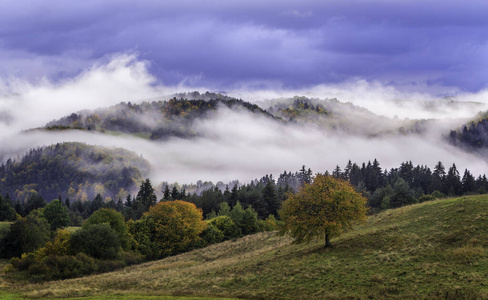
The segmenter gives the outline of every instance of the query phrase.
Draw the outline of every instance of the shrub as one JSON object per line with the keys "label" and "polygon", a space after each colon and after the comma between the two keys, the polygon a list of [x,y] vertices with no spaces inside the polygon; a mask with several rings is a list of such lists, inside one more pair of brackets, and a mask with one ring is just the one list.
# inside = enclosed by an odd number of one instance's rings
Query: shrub
{"label": "shrub", "polygon": [[204,247],[208,245],[218,243],[223,241],[224,239],[224,235],[221,230],[220,231],[217,227],[210,223],[208,223],[206,229],[202,232],[201,237],[201,246]]}
{"label": "shrub", "polygon": [[33,281],[40,281],[62,279],[73,278],[91,274],[98,272],[100,268],[97,261],[94,258],[90,257],[83,253],[79,253],[74,256],[63,255],[59,256],[51,255],[40,260],[36,260],[35,263],[31,264],[28,269],[28,273]]}
{"label": "shrub", "polygon": [[60,255],[65,255],[69,254],[70,250],[70,239],[71,235],[69,231],[65,229],[59,229],[56,233],[54,240],[46,243],[45,246],[35,251],[36,259],[41,259],[47,256]]}
{"label": "shrub", "polygon": [[427,201],[432,201],[436,199],[436,197],[432,195],[422,195],[422,196],[418,198],[418,202],[421,203]]}
{"label": "shrub", "polygon": [[437,199],[441,198],[445,198],[446,197],[445,194],[444,194],[441,192],[437,190],[436,190],[430,194]]}
{"label": "shrub", "polygon": [[104,259],[115,259],[121,250],[120,241],[117,234],[108,224],[104,223],[105,224],[96,224],[87,226],[73,233],[70,240],[71,248],[74,253],[82,252],[95,258]]}
{"label": "shrub", "polygon": [[10,262],[13,266],[15,268],[18,270],[22,271],[26,270],[32,265],[36,262],[35,255],[34,253],[23,253],[20,258],[15,257],[10,260]]}
{"label": "shrub", "polygon": [[141,254],[137,252],[133,251],[125,251],[123,254],[123,258],[126,265],[131,265],[140,263],[144,261],[144,256]]}
{"label": "shrub", "polygon": [[31,252],[44,245],[50,238],[50,227],[47,221],[42,215],[39,210],[34,210],[25,218],[19,219],[10,225],[10,229],[0,242],[0,257],[5,258],[20,257],[22,253],[26,253]]}
{"label": "shrub", "polygon": [[153,218],[143,218],[137,221],[129,220],[128,225],[129,231],[132,235],[136,242],[136,250],[142,254],[146,260],[151,260],[159,258],[161,255],[161,250],[158,244],[152,239],[152,235],[155,230],[155,223]]}
{"label": "shrub", "polygon": [[116,232],[119,238],[122,248],[126,250],[133,248],[134,244],[134,238],[130,235],[126,224],[123,215],[115,210],[113,209],[103,208],[94,212],[85,222],[83,226],[84,227],[97,224],[101,224],[105,223],[109,224],[112,229]]}
{"label": "shrub", "polygon": [[229,216],[219,216],[217,217],[207,221],[209,225],[210,224],[214,226],[223,233],[224,239],[225,240],[236,238],[242,235],[242,231]]}
{"label": "shrub", "polygon": [[274,215],[270,215],[265,219],[267,220],[259,220],[259,224],[261,231],[273,231],[277,229],[278,227],[278,222],[275,218]]}

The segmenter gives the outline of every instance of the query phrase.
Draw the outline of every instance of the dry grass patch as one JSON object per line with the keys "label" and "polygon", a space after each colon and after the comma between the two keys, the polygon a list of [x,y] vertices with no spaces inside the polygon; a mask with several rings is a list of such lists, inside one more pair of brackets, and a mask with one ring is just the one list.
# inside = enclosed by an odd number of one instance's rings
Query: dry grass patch
{"label": "dry grass patch", "polygon": [[[240,271],[245,269],[249,266],[256,266],[256,258],[289,244],[291,240],[275,236],[275,233],[261,233],[236,240],[226,242],[190,252],[160,260],[129,267],[119,271],[75,279],[37,284],[28,284],[18,288],[23,294],[30,297],[60,297],[89,296],[118,293],[127,294],[168,295],[202,295],[231,296],[232,292],[226,291],[226,282],[230,280],[245,283],[253,280],[254,276],[250,273],[243,276],[238,275]],[[228,275],[229,271],[233,273],[235,277]]]}
{"label": "dry grass patch", "polygon": [[486,256],[486,252],[484,248],[480,246],[467,245],[467,246],[457,248],[452,250],[451,252],[451,256],[454,260],[467,264],[471,264]]}

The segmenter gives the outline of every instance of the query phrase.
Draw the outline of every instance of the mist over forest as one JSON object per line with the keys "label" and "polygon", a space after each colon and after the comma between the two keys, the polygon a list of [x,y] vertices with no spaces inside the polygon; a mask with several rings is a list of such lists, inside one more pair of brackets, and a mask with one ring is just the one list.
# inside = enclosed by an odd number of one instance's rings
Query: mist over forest
{"label": "mist over forest", "polygon": [[[65,142],[80,142],[108,147],[121,147],[135,152],[151,164],[150,178],[157,183],[164,181],[188,184],[199,180],[228,182],[234,180],[248,182],[265,174],[278,174],[284,170],[298,170],[303,164],[318,172],[330,171],[337,165],[344,166],[348,160],[363,162],[377,158],[387,170],[406,161],[432,166],[437,162],[456,163],[459,169],[467,168],[475,174],[483,174],[487,168],[487,161],[479,151],[472,151],[449,141],[449,132],[457,130],[461,133],[463,125],[478,118],[480,113],[488,109],[484,96],[486,92],[459,94],[453,97],[404,92],[380,84],[361,81],[332,85],[316,86],[306,90],[251,90],[239,89],[213,93],[204,88],[168,87],[160,84],[151,76],[144,63],[131,56],[117,56],[107,64],[92,67],[76,77],[57,83],[46,81],[33,84],[20,81],[7,82],[2,85],[0,108],[0,134],[4,142],[0,147],[0,154],[4,162],[9,158],[19,158],[30,149]],[[183,111],[168,111],[161,116],[161,109],[171,99],[202,100],[231,99],[242,101],[238,106],[213,103],[213,107],[189,115]],[[69,116],[78,116],[79,129],[51,130],[31,130],[53,126],[69,126]],[[150,138],[159,129],[163,128],[164,138]],[[128,105],[136,106],[140,111],[127,109]],[[99,118],[99,125],[92,119],[95,114]],[[94,127],[88,129],[90,121]]]}

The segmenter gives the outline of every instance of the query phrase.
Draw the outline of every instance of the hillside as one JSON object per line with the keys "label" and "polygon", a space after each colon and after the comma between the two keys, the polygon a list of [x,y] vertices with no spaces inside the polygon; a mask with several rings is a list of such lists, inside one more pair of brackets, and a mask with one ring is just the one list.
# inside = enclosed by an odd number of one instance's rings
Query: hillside
{"label": "hillside", "polygon": [[238,99],[212,93],[201,94],[197,92],[178,94],[168,101],[141,102],[141,104],[121,103],[108,108],[102,108],[92,111],[83,111],[49,122],[44,129],[51,130],[81,130],[130,134],[153,140],[165,140],[173,137],[189,139],[199,135],[193,128],[194,120],[212,118],[220,106],[239,110],[239,109],[271,117],[271,115],[255,105]]}
{"label": "hillside", "polygon": [[224,95],[209,92],[202,94],[195,92],[178,94],[169,99],[135,104],[123,102],[112,107],[81,111],[48,123],[43,129],[51,131],[77,130],[102,132],[112,134],[129,134],[153,140],[165,140],[173,138],[189,139],[202,136],[202,132],[195,127],[195,122],[215,118],[219,109],[225,107],[238,111],[243,111],[265,117],[282,124],[298,125],[307,128],[316,128],[320,130],[370,137],[393,134],[423,133],[432,123],[422,120],[407,120],[393,119],[376,115],[368,110],[349,103],[343,103],[335,99],[319,99],[303,97],[283,98],[265,101],[258,105]]}
{"label": "hillside", "polygon": [[448,139],[451,144],[470,150],[479,150],[488,148],[488,112],[482,112],[477,115],[476,118],[470,121],[456,130],[451,130]]}
{"label": "hillside", "polygon": [[355,135],[373,137],[388,134],[422,133],[430,124],[423,120],[407,120],[391,119],[383,116],[379,116],[364,108],[348,103],[341,102],[336,99],[321,99],[302,97],[295,97],[293,98],[288,98],[265,101],[262,105],[270,107],[267,110],[275,116],[282,119],[287,122],[304,126],[308,126],[317,127],[324,130]]}
{"label": "hillside", "polygon": [[32,194],[40,194],[47,202],[60,196],[64,199],[77,200],[75,199],[90,200],[98,194],[104,197],[110,197],[115,200],[119,197],[125,198],[127,192],[136,190],[149,171],[149,164],[142,158],[130,151],[119,148],[109,148],[93,146],[81,143],[71,143],[67,142],[31,150],[23,156],[16,160],[9,159],[6,163],[0,166],[0,190],[4,195],[8,193],[13,200],[26,201]]}
{"label": "hillside", "polygon": [[294,245],[287,237],[278,237],[271,233],[262,233],[223,243],[165,259],[127,268],[121,271],[78,279],[40,284],[28,284],[3,281],[4,290],[34,297],[65,297],[103,295],[171,295],[232,297],[254,299],[369,299],[488,299],[488,258],[487,254],[488,214],[488,196],[484,195],[432,201],[392,210],[369,217],[367,223],[340,237],[332,240],[333,248],[323,249],[321,241],[306,245]]}

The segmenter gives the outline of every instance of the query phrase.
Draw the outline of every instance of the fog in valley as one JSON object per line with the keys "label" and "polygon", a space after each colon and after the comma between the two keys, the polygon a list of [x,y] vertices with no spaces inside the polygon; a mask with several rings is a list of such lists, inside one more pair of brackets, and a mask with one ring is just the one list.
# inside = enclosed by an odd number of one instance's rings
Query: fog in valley
{"label": "fog in valley", "polygon": [[[169,99],[176,92],[207,91],[206,87],[169,86],[157,81],[147,70],[147,64],[133,56],[120,55],[113,57],[109,63],[94,66],[72,79],[54,83],[45,80],[33,83],[17,79],[5,78],[0,80],[0,153],[4,161],[9,157],[18,157],[31,148],[67,141],[80,141],[88,144],[121,147],[134,151],[152,164],[151,180],[158,183],[163,181],[185,183],[193,183],[198,180],[227,182],[236,179],[244,183],[269,173],[276,176],[283,171],[296,171],[304,165],[316,172],[330,171],[338,164],[342,169],[349,160],[360,163],[377,158],[383,168],[398,167],[402,162],[407,161],[432,167],[440,160],[448,167],[454,162],[459,170],[470,169],[474,175],[488,173],[488,162],[481,155],[473,154],[451,146],[443,139],[449,132],[475,117],[477,113],[488,109],[488,91],[483,91],[477,94],[433,95],[415,91],[401,90],[375,83],[358,80],[340,84],[314,86],[307,89],[293,90],[277,88],[272,90],[248,89],[241,87],[221,93],[254,103],[264,109],[287,98],[302,96],[324,100],[334,98],[343,103],[349,102],[357,107],[366,109],[360,116],[353,115],[347,123],[356,121],[355,128],[375,129],[378,134],[362,134],[341,130],[332,131],[302,124],[293,125],[242,110],[220,107],[212,118],[196,120],[192,126],[198,137],[191,139],[172,138],[166,141],[154,141],[127,135],[112,135],[83,131],[72,131],[52,132],[27,130],[44,126],[51,121],[82,110],[107,107],[122,102],[156,101]],[[414,123],[414,119],[426,119],[421,133],[398,133],[399,128]],[[368,115],[373,115],[372,120],[360,119]]]}

